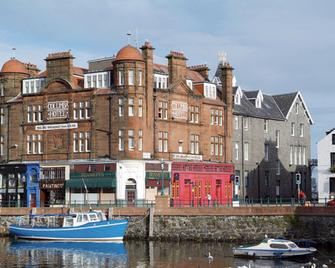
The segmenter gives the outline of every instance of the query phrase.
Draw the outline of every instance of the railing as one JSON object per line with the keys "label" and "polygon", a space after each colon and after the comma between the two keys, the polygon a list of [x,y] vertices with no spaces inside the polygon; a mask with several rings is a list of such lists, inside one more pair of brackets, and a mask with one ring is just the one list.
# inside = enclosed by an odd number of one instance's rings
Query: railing
{"label": "railing", "polygon": [[[294,198],[277,198],[273,199],[267,198],[257,199],[249,198],[251,199],[229,200],[226,199],[222,200],[211,200],[181,199],[175,200],[171,198],[170,201],[170,207],[176,208],[191,207],[207,207],[211,208],[224,207],[244,207],[277,206],[302,206],[325,207],[335,207],[335,200],[327,198],[306,200],[304,201]],[[94,202],[94,201],[87,202],[81,201],[65,202],[60,200],[56,202],[47,202],[41,203],[40,207],[99,207],[103,208],[114,207],[130,207],[149,208],[155,206],[155,201],[145,200],[135,200],[131,202],[126,200],[111,200]],[[23,200],[0,200],[0,207],[26,207],[27,203]]]}

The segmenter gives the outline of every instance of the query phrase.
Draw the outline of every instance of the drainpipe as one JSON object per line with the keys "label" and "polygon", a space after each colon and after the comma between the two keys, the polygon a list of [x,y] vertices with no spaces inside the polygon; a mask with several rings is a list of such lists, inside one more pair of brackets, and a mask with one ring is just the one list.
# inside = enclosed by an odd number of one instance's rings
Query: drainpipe
{"label": "drainpipe", "polygon": [[241,116],[241,144],[242,149],[241,160],[241,165],[240,180],[240,186],[242,189],[242,195],[243,199],[245,197],[244,188],[244,118],[245,117]]}

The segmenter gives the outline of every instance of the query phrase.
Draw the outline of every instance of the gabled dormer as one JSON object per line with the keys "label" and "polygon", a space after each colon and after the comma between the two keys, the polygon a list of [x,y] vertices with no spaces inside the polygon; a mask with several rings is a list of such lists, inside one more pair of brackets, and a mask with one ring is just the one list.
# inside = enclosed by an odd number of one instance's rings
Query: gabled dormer
{"label": "gabled dormer", "polygon": [[241,101],[243,94],[242,90],[239,86],[236,90],[234,98],[234,104],[236,105],[240,105],[241,103]]}
{"label": "gabled dormer", "polygon": [[262,103],[264,99],[262,92],[259,90],[257,96],[255,100],[255,107],[258,108],[262,108]]}

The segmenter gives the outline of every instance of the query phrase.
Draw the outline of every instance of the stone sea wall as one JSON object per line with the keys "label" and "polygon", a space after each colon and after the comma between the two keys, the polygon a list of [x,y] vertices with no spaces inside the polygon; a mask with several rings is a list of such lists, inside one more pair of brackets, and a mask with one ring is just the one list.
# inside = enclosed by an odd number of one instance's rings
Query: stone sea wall
{"label": "stone sea wall", "polygon": [[[283,237],[291,239],[310,239],[320,243],[328,243],[335,244],[335,208],[322,208],[266,207],[244,208],[228,208],[187,208],[183,209],[161,208],[154,209],[140,208],[110,208],[105,210],[110,218],[127,218],[129,221],[129,226],[125,235],[125,239],[152,240],[167,240],[180,241],[184,240],[207,241],[238,242],[250,243],[263,239],[265,234],[271,237]],[[8,227],[11,223],[15,223],[19,219],[26,224],[29,220],[30,209],[17,211],[13,207],[12,210],[0,209],[0,232],[4,235],[8,235]],[[36,211],[37,214],[51,212],[44,209],[43,211]],[[60,212],[66,212],[64,207]],[[58,213],[55,210],[51,213]]]}

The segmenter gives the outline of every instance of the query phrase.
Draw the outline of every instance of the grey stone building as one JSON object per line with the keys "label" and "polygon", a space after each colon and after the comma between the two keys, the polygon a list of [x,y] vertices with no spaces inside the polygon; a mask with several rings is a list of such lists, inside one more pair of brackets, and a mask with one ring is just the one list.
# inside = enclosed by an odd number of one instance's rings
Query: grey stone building
{"label": "grey stone building", "polygon": [[[310,153],[310,128],[313,123],[311,116],[300,92],[296,92],[273,96],[265,94],[261,91],[245,91],[236,86],[234,91],[233,130],[233,137],[232,141],[233,159],[237,181],[234,193],[241,199],[253,199],[254,201],[262,199],[280,199],[287,201],[293,197],[297,198],[299,188],[305,192],[308,198],[311,194],[311,177],[309,165]],[[214,80],[219,83],[217,70]],[[297,173],[301,183],[297,185]]]}

